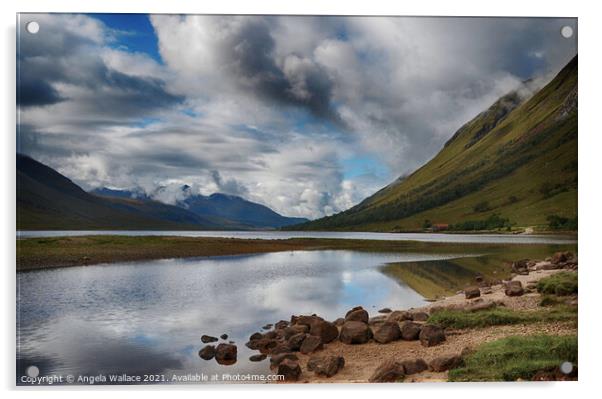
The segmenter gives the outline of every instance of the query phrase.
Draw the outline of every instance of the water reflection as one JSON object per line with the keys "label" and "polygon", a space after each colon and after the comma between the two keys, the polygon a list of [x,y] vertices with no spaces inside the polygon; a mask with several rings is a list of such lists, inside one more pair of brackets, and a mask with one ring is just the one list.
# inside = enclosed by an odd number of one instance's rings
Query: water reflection
{"label": "water reflection", "polygon": [[[256,255],[198,259],[185,259],[80,267],[20,273],[18,277],[18,371],[34,363],[41,369],[41,375],[56,373],[88,374],[125,372],[132,374],[163,373],[210,373],[227,371],[233,373],[269,373],[268,362],[253,363],[246,360],[253,353],[244,346],[248,336],[264,324],[290,318],[290,314],[317,313],[329,319],[337,318],[352,306],[361,305],[375,313],[379,307],[407,308],[423,304],[423,297],[404,283],[398,283],[381,272],[380,267],[387,262],[445,259],[452,256],[441,255],[360,253],[349,251],[298,251]],[[238,345],[238,362],[231,366],[220,366],[214,361],[205,362],[198,357],[201,334],[218,336],[226,332]]]}

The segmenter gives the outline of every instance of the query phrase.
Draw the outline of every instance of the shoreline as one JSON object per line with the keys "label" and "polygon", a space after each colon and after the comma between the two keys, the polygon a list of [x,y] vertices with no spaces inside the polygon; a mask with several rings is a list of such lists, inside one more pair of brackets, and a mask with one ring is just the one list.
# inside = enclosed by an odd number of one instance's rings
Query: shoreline
{"label": "shoreline", "polygon": [[[448,381],[450,370],[464,367],[464,361],[485,344],[498,342],[505,339],[543,337],[571,339],[577,335],[577,294],[556,297],[560,304],[551,306],[542,304],[545,295],[535,288],[539,281],[561,272],[577,273],[577,262],[575,257],[570,263],[560,264],[548,261],[538,261],[500,284],[481,283],[478,297],[469,299],[466,293],[470,288],[420,307],[402,310],[387,309],[369,312],[360,307],[353,308],[343,317],[332,322],[325,321],[317,315],[305,316],[292,316],[290,321],[279,321],[256,342],[252,336],[246,345],[254,350],[257,345],[259,351],[268,355],[274,374],[289,373],[286,382],[303,383],[356,383],[379,382],[439,382]],[[392,324],[399,325],[403,332],[404,323],[417,324],[422,328],[430,324],[440,312],[450,312],[471,317],[478,317],[497,310],[511,314],[532,316],[531,320],[518,322],[500,322],[466,327],[442,326],[445,338],[433,345],[422,342],[422,336],[409,339],[399,337],[389,340],[376,342],[376,336],[384,325],[389,332]],[[337,326],[341,337],[328,340],[308,352],[299,349],[283,353],[291,341],[281,341],[280,335],[286,337],[288,329],[304,330],[300,327],[309,326],[306,337],[314,335],[314,329],[324,334],[324,323]],[[352,314],[364,313],[365,326],[373,333],[357,342],[345,342],[343,330],[348,323],[358,323]],[[540,369],[532,378],[538,380],[576,379],[576,375],[558,375],[558,363],[555,370]],[[521,293],[516,295],[507,293],[507,286],[520,283]],[[272,349],[262,350],[262,340],[272,340],[276,342],[275,346],[264,346]],[[548,317],[559,311],[567,312],[564,317]],[[380,381],[378,376],[383,367],[387,370]],[[453,359],[457,364],[440,367]],[[408,362],[414,370],[408,372]],[[415,366],[420,363],[424,365],[417,370]],[[284,359],[289,359],[283,368]]]}
{"label": "shoreline", "polygon": [[247,239],[243,238],[195,237],[153,235],[147,236],[101,235],[84,235],[82,236],[68,236],[25,238],[16,239],[16,270],[20,272],[43,269],[82,266],[121,262],[144,261],[177,258],[187,258],[255,254],[301,250],[353,250],[369,252],[411,252],[465,254],[467,245],[487,251],[500,249],[510,245],[553,245],[559,248],[574,248],[577,244],[487,243],[467,243],[400,240],[383,240],[332,238]]}

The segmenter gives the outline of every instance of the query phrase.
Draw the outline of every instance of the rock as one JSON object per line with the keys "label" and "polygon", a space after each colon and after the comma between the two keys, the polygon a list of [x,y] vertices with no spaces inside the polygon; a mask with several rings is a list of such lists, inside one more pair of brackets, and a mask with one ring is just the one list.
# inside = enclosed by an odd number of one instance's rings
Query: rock
{"label": "rock", "polygon": [[320,317],[315,315],[308,316],[304,315],[300,316],[298,316],[298,317],[295,324],[300,325],[304,325],[308,327],[309,329],[315,323],[324,320]]}
{"label": "rock", "polygon": [[226,334],[222,334],[220,337],[221,339],[226,340],[228,339],[228,335]]}
{"label": "rock", "polygon": [[288,343],[289,348],[290,347],[291,351],[299,351],[303,342],[305,339],[307,335],[306,333],[298,333],[289,338]]}
{"label": "rock", "polygon": [[373,335],[374,340],[382,344],[384,344],[401,339],[401,331],[398,322],[385,322],[374,330]]}
{"label": "rock", "polygon": [[257,332],[253,334],[252,334],[249,339],[251,341],[258,340],[262,338],[263,338],[263,334]]}
{"label": "rock", "polygon": [[267,324],[263,326],[262,329],[267,330],[271,329],[274,326],[271,324]]}
{"label": "rock", "polygon": [[267,357],[267,355],[265,354],[256,354],[251,356],[250,355],[249,360],[252,362],[257,362],[265,360]]}
{"label": "rock", "polygon": [[523,260],[519,260],[512,263],[511,271],[514,273],[528,272],[529,264],[529,259],[521,259]]}
{"label": "rock", "polygon": [[423,359],[419,358],[417,359],[409,360],[405,360],[400,363],[403,365],[405,374],[408,375],[419,373],[428,369],[428,365]]}
{"label": "rock", "polygon": [[524,294],[524,290],[520,281],[512,280],[514,281],[509,281],[506,285],[505,290],[505,294],[508,296],[520,296]]}
{"label": "rock", "polygon": [[344,324],[345,320],[344,318],[339,318],[335,320],[334,323],[337,327],[340,326],[342,326]]}
{"label": "rock", "polygon": [[410,321],[406,321],[402,323],[400,330],[401,330],[401,339],[411,341],[414,340],[418,340],[422,327],[420,324]]}
{"label": "rock", "polygon": [[237,357],[237,349],[236,345],[222,343],[217,346],[215,354],[215,358],[218,363],[222,365],[230,365],[236,363]]}
{"label": "rock", "polygon": [[368,323],[371,327],[372,326],[378,325],[383,323],[387,320],[387,316],[383,315],[379,315],[370,318]]}
{"label": "rock", "polygon": [[292,350],[286,342],[281,342],[283,343],[279,343],[274,347],[268,351],[272,354],[290,353]]}
{"label": "rock", "polygon": [[372,336],[372,332],[366,323],[361,322],[357,321],[346,321],[343,326],[340,333],[339,340],[344,343],[349,344],[362,344],[368,342]]}
{"label": "rock", "polygon": [[556,264],[563,263],[572,258],[572,254],[569,252],[556,252],[552,257],[551,259],[551,263]]}
{"label": "rock", "polygon": [[298,356],[292,353],[282,353],[272,356],[270,359],[270,368],[274,369],[278,367],[282,361],[287,360],[285,359],[296,361],[298,361]]}
{"label": "rock", "polygon": [[217,342],[218,340],[218,338],[212,336],[206,335],[202,335],[201,338],[201,342],[206,343]]}
{"label": "rock", "polygon": [[287,340],[291,338],[291,337],[300,333],[308,333],[310,328],[306,325],[293,325],[289,327],[288,327],[283,330],[283,338]]}
{"label": "rock", "polygon": [[378,313],[388,314],[392,312],[392,310],[391,309],[386,307],[387,308],[383,308],[379,310],[378,309]]}
{"label": "rock", "polygon": [[315,352],[315,351],[323,348],[323,343],[320,337],[318,336],[311,335],[307,335],[303,341],[300,347],[300,352],[304,354],[307,354]]}
{"label": "rock", "polygon": [[278,333],[275,331],[268,331],[263,335],[265,339],[266,338],[270,339],[274,339],[278,338]]}
{"label": "rock", "polygon": [[426,325],[422,327],[419,335],[419,339],[422,345],[426,347],[434,346],[440,344],[446,340],[444,331],[441,327],[434,325]]}
{"label": "rock", "polygon": [[199,357],[200,357],[205,360],[210,360],[215,356],[216,352],[215,346],[213,345],[206,345],[206,346],[202,348],[199,352]]}
{"label": "rock", "polygon": [[472,287],[469,287],[464,290],[465,298],[467,299],[471,299],[475,298],[480,297],[481,293],[479,287],[474,286],[470,286]]}
{"label": "rock", "polygon": [[262,352],[263,353],[269,352],[278,345],[278,342],[274,339],[264,338],[260,338],[262,339],[250,341],[245,345],[249,348],[253,350],[258,350]]}
{"label": "rock", "polygon": [[485,280],[484,279],[482,275],[479,275],[475,276],[475,282],[480,283],[481,283]]}
{"label": "rock", "polygon": [[488,288],[482,288],[484,289],[480,292],[484,295],[487,295],[492,294],[492,288],[490,287],[486,287]]}
{"label": "rock", "polygon": [[412,312],[411,314],[410,312],[411,319],[414,321],[424,321],[428,320],[429,316],[428,313],[424,312]]}
{"label": "rock", "polygon": [[361,306],[358,306],[347,312],[345,316],[345,321],[357,321],[365,323],[368,323],[369,319],[368,311],[364,310]]}
{"label": "rock", "polygon": [[345,365],[345,359],[341,356],[331,356],[319,357],[315,356],[310,358],[307,364],[307,369],[310,371],[314,371],[314,374],[329,377],[331,377],[338,373]]}
{"label": "rock", "polygon": [[395,382],[403,380],[405,375],[404,366],[400,363],[392,360],[388,360],[383,363],[379,366],[377,368],[369,379],[369,382],[376,383]]}
{"label": "rock", "polygon": [[443,355],[445,356],[440,356],[432,360],[429,365],[430,370],[436,372],[441,372],[456,368],[462,365],[463,361],[461,357],[456,355]]}
{"label": "rock", "polygon": [[281,320],[275,324],[274,327],[277,330],[283,329],[287,327],[288,327],[289,323],[288,322],[284,320]]}
{"label": "rock", "polygon": [[405,320],[412,320],[412,318],[409,312],[403,311],[394,311],[388,315],[387,320],[387,321],[394,322],[401,322]]}
{"label": "rock", "polygon": [[321,338],[321,340],[324,344],[329,343],[338,338],[339,332],[338,328],[334,324],[324,320],[320,320],[313,323],[308,334],[317,336]]}
{"label": "rock", "polygon": [[278,366],[277,374],[282,375],[285,381],[297,381],[301,374],[301,368],[297,361],[289,359],[284,359]]}

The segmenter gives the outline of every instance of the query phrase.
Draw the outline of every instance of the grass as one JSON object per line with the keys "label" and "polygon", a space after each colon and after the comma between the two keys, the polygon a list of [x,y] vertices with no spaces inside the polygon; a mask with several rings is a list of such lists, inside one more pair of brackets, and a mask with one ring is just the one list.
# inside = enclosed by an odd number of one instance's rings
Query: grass
{"label": "grass", "polygon": [[464,329],[469,328],[479,328],[491,326],[545,322],[566,321],[577,321],[577,310],[575,307],[563,306],[557,306],[550,309],[540,309],[532,311],[516,311],[500,307],[481,311],[471,312],[456,310],[442,310],[435,313],[429,317],[428,323],[435,324],[448,328]]}
{"label": "grass", "polygon": [[455,369],[449,371],[449,381],[515,381],[519,379],[531,380],[538,371],[559,366],[562,362],[567,361],[577,364],[578,345],[576,336],[553,336],[540,335],[536,336],[509,337],[483,344],[478,347],[476,351],[465,358],[463,367]]}
{"label": "grass", "polygon": [[[434,243],[411,241],[392,241],[301,238],[279,240],[239,239],[203,237],[151,236],[92,235],[76,237],[30,238],[17,240],[17,270],[21,271],[44,268],[74,266],[125,261],[133,261],[159,259],[193,257],[234,255],[301,250],[354,250],[366,252],[433,253],[458,254],[466,253],[466,246],[447,243]],[[500,250],[501,246],[494,246],[487,244],[471,246],[474,251]]]}
{"label": "grass", "polygon": [[551,294],[559,296],[565,296],[579,293],[578,292],[578,277],[577,273],[567,272],[560,272],[540,280],[537,285],[538,292],[549,295]]}

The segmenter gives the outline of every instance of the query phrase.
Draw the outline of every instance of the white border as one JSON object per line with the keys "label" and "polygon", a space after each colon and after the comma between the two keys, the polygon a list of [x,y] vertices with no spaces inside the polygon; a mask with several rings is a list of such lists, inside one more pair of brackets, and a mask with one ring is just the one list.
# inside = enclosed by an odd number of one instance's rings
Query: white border
{"label": "white border", "polygon": [[598,367],[601,354],[599,297],[602,265],[597,255],[598,243],[597,231],[602,225],[599,206],[602,198],[600,156],[602,150],[600,104],[602,66],[600,60],[600,47],[602,16],[596,2],[506,0],[499,2],[488,2],[475,0],[391,2],[376,0],[299,0],[295,2],[279,0],[223,0],[212,2],[169,0],[111,0],[93,1],[71,0],[22,0],[12,3],[6,0],[1,3],[2,35],[2,93],[0,97],[3,123],[2,140],[2,159],[0,200],[2,212],[1,247],[4,288],[2,292],[5,322],[1,332],[3,348],[0,375],[2,389],[8,391],[6,397],[43,395],[50,398],[81,397],[83,388],[70,389],[54,387],[43,390],[14,388],[15,374],[14,346],[15,342],[15,274],[14,270],[15,246],[15,32],[16,12],[117,12],[251,14],[334,14],[357,15],[439,15],[462,16],[559,16],[579,18],[579,168],[580,172],[579,197],[579,254],[581,267],[579,383],[439,384],[404,384],[400,386],[349,385],[241,386],[195,386],[188,388],[132,387],[86,388],[84,397],[101,398],[121,392],[127,392],[128,397],[162,398],[173,393],[197,398],[201,395],[260,397],[275,395],[296,398],[317,395],[337,395],[341,390],[352,397],[358,397],[373,393],[447,398],[486,395],[487,399],[514,395],[569,398],[587,394],[596,388],[596,382],[600,380]]}

